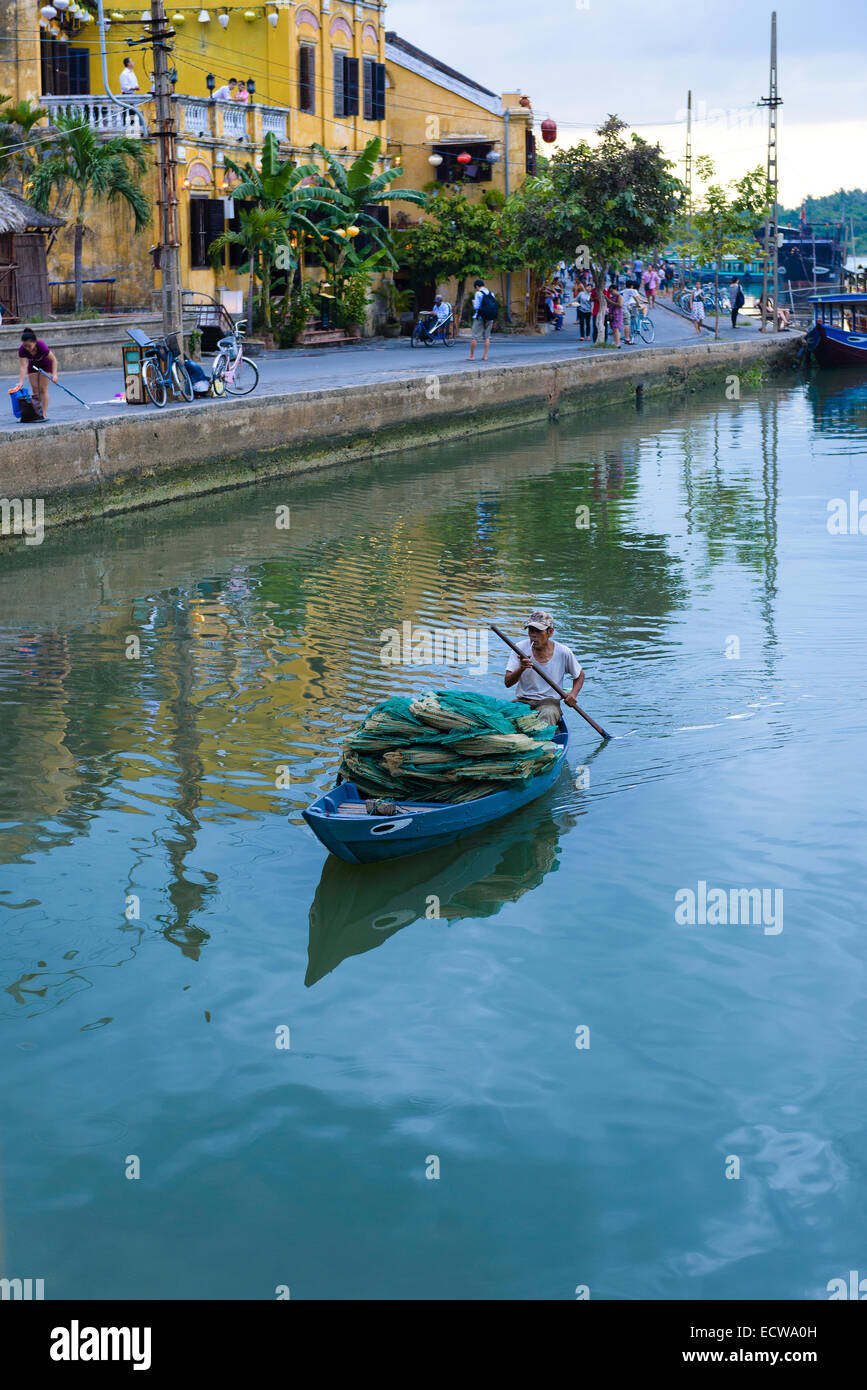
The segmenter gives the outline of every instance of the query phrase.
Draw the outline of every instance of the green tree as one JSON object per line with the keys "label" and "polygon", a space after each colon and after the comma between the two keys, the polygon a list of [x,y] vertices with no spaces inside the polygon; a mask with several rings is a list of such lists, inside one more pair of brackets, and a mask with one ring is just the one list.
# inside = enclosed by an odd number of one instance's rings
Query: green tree
{"label": "green tree", "polygon": [[[736,256],[747,260],[756,253],[755,228],[764,218],[773,194],[763,170],[758,167],[727,186],[733,192],[731,197],[722,185],[708,182],[697,206],[693,209],[689,225],[682,233],[685,251],[700,266],[713,265],[715,273],[715,339],[719,338],[719,280],[720,262],[724,256]],[[696,158],[696,173],[702,182],[713,179],[715,170],[712,162],[706,155]]]}
{"label": "green tree", "polygon": [[571,148],[557,151],[550,160],[550,176],[555,195],[565,202],[565,214],[572,232],[588,249],[602,306],[605,276],[608,265],[634,252],[646,254],[668,239],[685,194],[685,187],[671,172],[673,165],[665,157],[659,145],[652,145],[634,133],[625,138],[626,123],[613,114],[596,131],[599,142],[592,146],[585,140]]}
{"label": "green tree", "polygon": [[416,279],[433,277],[437,282],[455,277],[458,283],[454,312],[455,322],[459,325],[468,278],[482,276],[512,267],[501,219],[504,199],[496,190],[485,190],[480,201],[470,201],[461,188],[438,191],[428,199],[425,219],[415,226],[396,233],[395,244],[400,265]]}
{"label": "green tree", "polygon": [[503,264],[503,269],[526,267],[529,272],[529,300],[527,308],[528,322],[535,322],[539,288],[566,249],[575,246],[576,221],[571,208],[555,190],[546,161],[537,175],[529,178],[507,200],[497,233],[508,250],[504,255],[513,259],[515,264]]}
{"label": "green tree", "polygon": [[65,115],[59,113],[45,155],[33,171],[31,198],[38,210],[48,211],[53,194],[61,201],[67,199],[74,208],[74,265],[75,307],[79,312],[83,307],[82,266],[82,248],[89,210],[96,204],[123,202],[132,210],[136,235],[147,226],[151,215],[150,203],[141,186],[141,180],[147,167],[140,140],[124,136],[101,139],[84,120],[80,111],[74,108]]}

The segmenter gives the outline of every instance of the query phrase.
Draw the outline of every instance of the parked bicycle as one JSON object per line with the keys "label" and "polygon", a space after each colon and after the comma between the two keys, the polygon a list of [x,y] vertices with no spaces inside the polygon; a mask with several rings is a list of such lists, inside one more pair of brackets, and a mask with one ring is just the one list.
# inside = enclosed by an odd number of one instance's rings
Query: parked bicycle
{"label": "parked bicycle", "polygon": [[243,355],[243,340],[246,320],[239,320],[232,331],[219,340],[217,353],[214,359],[212,371],[212,383],[222,383],[230,394],[241,396],[251,393],[259,382],[259,373],[256,364]]}
{"label": "parked bicycle", "polygon": [[173,334],[161,339],[151,339],[139,330],[128,330],[129,335],[138,343],[143,352],[142,371],[142,381],[145,392],[153,404],[158,407],[165,406],[170,393],[186,402],[192,402],[194,395],[193,385],[181,355],[177,337]]}

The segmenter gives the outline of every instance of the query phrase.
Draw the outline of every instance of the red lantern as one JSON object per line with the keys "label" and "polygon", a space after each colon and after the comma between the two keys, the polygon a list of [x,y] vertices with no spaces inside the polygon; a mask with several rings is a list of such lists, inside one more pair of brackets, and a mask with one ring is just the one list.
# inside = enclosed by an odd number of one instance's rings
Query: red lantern
{"label": "red lantern", "polygon": [[541,132],[543,141],[547,143],[553,143],[557,137],[557,126],[555,121],[551,118],[547,118],[541,122]]}
{"label": "red lantern", "polygon": [[459,164],[466,165],[470,163],[473,157],[467,152],[463,152],[457,155],[457,161]]}

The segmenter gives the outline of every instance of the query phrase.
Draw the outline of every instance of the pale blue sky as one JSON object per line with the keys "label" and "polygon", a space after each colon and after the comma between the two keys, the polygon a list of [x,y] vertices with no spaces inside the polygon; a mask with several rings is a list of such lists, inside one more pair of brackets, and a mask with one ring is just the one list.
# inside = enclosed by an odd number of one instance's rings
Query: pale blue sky
{"label": "pale blue sky", "polygon": [[[536,116],[552,115],[567,142],[614,110],[646,135],[659,140],[673,158],[681,156],[687,88],[692,88],[695,117],[694,149],[716,158],[721,176],[732,177],[765,158],[766,118],[754,105],[767,92],[770,10],[750,0],[708,0],[692,9],[668,0],[651,5],[633,0],[577,0],[551,0],[536,6],[514,0],[391,0],[385,12],[386,26],[497,92],[519,89],[531,95]],[[842,185],[867,187],[867,112],[865,106],[867,55],[867,5],[853,0],[777,0],[780,96],[780,175],[783,200],[793,203],[809,192],[824,193]]]}

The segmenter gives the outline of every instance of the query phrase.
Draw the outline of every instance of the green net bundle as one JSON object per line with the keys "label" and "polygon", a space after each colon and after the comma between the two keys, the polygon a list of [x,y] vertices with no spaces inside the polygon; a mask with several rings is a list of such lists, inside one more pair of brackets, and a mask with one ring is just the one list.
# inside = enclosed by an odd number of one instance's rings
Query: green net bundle
{"label": "green net bundle", "polygon": [[344,746],[340,774],[355,783],[364,797],[390,796],[402,800],[433,802],[463,802],[525,783],[548,768],[558,755],[553,726],[518,702],[502,701],[475,692],[428,692],[420,699],[394,697],[378,704]]}

